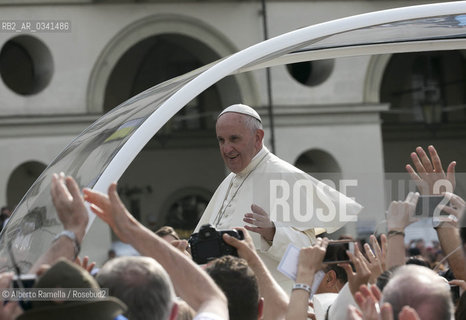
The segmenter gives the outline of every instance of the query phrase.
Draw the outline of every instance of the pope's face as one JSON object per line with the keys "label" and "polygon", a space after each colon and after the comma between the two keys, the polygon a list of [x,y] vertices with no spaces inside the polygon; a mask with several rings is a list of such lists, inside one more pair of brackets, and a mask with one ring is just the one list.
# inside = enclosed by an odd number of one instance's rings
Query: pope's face
{"label": "pope's face", "polygon": [[216,132],[221,155],[226,165],[232,172],[237,173],[241,172],[251,161],[252,159],[262,147],[263,130],[259,129],[254,132],[245,124],[244,120],[247,115],[243,115],[238,113],[228,112],[219,117],[216,124]]}

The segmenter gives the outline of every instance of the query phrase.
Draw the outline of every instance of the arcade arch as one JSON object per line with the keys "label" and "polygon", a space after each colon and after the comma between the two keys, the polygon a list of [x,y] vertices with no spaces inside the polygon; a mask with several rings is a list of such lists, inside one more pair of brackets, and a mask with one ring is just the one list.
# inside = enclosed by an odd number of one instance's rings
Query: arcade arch
{"label": "arcade arch", "polygon": [[341,167],[335,158],[328,152],[324,150],[318,149],[311,149],[301,153],[297,158],[294,164],[295,166],[319,180],[330,180],[338,187],[339,182],[342,177]]}
{"label": "arcade arch", "polygon": [[40,162],[36,161],[28,161],[21,164],[14,169],[10,175],[8,180],[7,187],[7,203],[13,210],[19,202],[29,189],[36,180],[45,169],[46,165]]}

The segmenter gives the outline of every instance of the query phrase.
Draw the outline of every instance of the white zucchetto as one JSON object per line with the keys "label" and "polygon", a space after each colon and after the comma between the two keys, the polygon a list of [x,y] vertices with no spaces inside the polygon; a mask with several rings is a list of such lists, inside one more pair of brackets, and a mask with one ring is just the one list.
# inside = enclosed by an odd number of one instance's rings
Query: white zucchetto
{"label": "white zucchetto", "polygon": [[260,122],[262,123],[262,121],[258,113],[252,108],[246,105],[242,104],[235,104],[226,108],[218,115],[217,119],[224,114],[230,112],[238,113],[247,115],[252,117],[256,119]]}

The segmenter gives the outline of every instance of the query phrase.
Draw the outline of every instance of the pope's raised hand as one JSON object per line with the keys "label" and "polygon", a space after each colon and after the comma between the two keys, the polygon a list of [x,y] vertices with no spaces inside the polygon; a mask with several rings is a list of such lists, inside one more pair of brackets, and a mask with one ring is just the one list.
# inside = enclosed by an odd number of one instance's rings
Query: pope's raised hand
{"label": "pope's raised hand", "polygon": [[245,225],[246,229],[252,232],[259,233],[265,240],[269,241],[273,241],[275,233],[275,227],[274,223],[270,220],[269,216],[265,210],[258,206],[254,204],[251,207],[252,213],[246,213],[244,216],[243,221],[249,224],[254,225],[252,226]]}

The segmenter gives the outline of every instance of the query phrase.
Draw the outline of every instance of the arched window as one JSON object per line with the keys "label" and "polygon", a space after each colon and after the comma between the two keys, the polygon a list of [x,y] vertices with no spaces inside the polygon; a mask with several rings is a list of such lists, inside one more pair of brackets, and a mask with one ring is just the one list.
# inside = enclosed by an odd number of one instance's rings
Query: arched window
{"label": "arched window", "polygon": [[466,120],[466,61],[461,51],[446,51],[444,52],[429,52],[396,54],[392,56],[386,68],[382,82],[380,96],[381,102],[390,102],[390,110],[382,115],[385,124],[396,123],[422,123],[430,127],[437,127],[443,124],[463,122]]}
{"label": "arched window", "polygon": [[297,159],[294,165],[298,168],[309,174],[315,178],[319,180],[331,180],[338,188],[340,178],[342,178],[341,173],[341,169],[338,163],[334,157],[329,153],[323,150],[317,149],[314,149],[303,152]]}
{"label": "arched window", "polygon": [[13,209],[19,202],[32,185],[46,168],[45,164],[35,161],[28,161],[18,166],[11,174],[8,180],[7,189],[7,197],[8,205]]}

